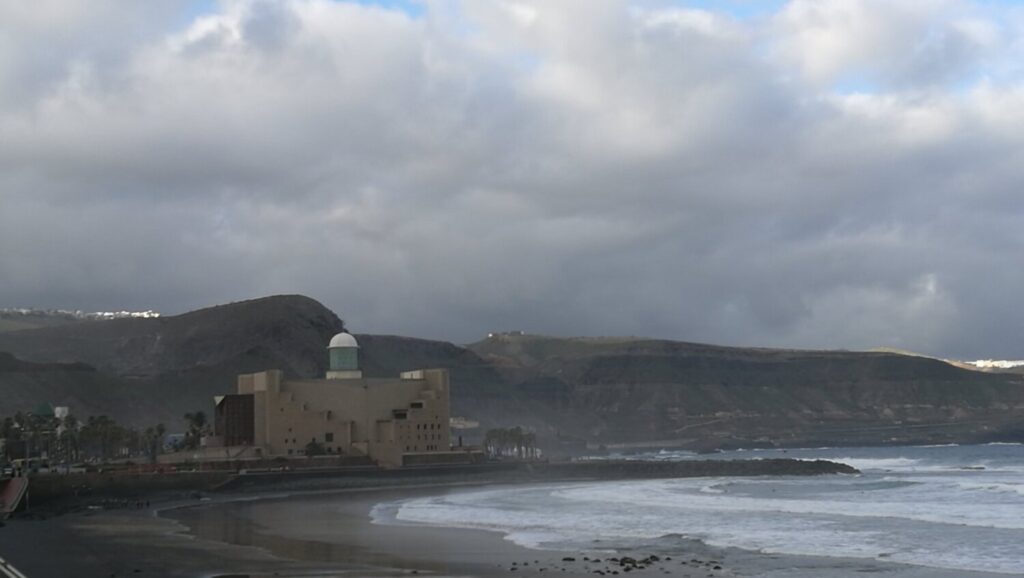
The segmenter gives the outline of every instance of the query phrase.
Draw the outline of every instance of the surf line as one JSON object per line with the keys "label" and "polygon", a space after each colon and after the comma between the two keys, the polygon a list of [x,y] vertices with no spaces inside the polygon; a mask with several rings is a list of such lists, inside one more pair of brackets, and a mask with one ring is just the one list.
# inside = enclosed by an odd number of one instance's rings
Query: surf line
{"label": "surf line", "polygon": [[0,558],[0,574],[9,578],[27,578],[26,576],[2,558]]}

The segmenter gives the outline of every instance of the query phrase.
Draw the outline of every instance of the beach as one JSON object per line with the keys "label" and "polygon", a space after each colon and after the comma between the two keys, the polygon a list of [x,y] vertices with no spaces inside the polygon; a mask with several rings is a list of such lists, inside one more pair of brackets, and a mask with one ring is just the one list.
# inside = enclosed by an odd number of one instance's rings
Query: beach
{"label": "beach", "polygon": [[[0,554],[30,578],[54,576],[99,577],[146,576],[464,576],[495,577],[556,575],[570,577],[609,575],[702,577],[706,576],[833,577],[880,573],[901,578],[978,578],[1006,575],[948,570],[862,559],[764,554],[733,548],[714,548],[678,535],[627,546],[596,542],[586,549],[540,550],[518,546],[496,532],[372,522],[371,513],[380,504],[482,488],[501,490],[501,485],[451,484],[401,488],[222,496],[210,501],[188,500],[153,504],[150,509],[90,511],[42,520],[17,520],[0,529]],[[624,557],[648,563],[621,564]]]}

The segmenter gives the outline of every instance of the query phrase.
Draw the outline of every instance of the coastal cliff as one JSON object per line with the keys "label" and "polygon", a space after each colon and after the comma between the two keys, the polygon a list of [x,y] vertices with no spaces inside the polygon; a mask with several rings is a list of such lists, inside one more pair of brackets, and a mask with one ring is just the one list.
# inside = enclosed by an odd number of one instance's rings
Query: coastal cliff
{"label": "coastal cliff", "polygon": [[[1024,427],[1024,376],[970,371],[936,359],[888,352],[806,351],[731,347],[638,338],[560,338],[517,334],[498,334],[465,347],[445,342],[384,335],[356,334],[365,375],[381,377],[416,368],[441,367],[451,371],[453,414],[478,427],[456,430],[466,443],[478,442],[487,428],[520,425],[536,432],[542,446],[552,453],[576,453],[597,448],[680,447],[702,450],[733,447],[1003,441],[1021,440]],[[0,416],[28,410],[44,402],[69,406],[78,415],[107,413],[129,424],[178,423],[183,412],[208,409],[212,396],[232,392],[236,374],[277,367],[294,377],[316,377],[325,371],[324,343],[345,326],[340,317],[310,297],[277,296],[219,306],[170,317],[114,319],[0,333],[0,351],[13,354],[0,358]]]}

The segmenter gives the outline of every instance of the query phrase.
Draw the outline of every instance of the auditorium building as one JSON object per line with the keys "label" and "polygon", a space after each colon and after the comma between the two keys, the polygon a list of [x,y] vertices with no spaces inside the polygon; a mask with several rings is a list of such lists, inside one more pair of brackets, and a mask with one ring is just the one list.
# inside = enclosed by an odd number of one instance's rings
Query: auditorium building
{"label": "auditorium building", "polygon": [[450,449],[449,418],[449,377],[446,369],[427,369],[405,372],[392,379],[363,378],[359,363],[359,345],[349,333],[339,333],[331,339],[328,347],[329,369],[324,380],[286,380],[279,369],[237,376],[237,393],[215,397],[214,436],[207,440],[206,447],[240,448],[234,455],[250,457],[294,457],[312,454],[366,456],[384,466],[446,462],[445,456],[457,457]]}

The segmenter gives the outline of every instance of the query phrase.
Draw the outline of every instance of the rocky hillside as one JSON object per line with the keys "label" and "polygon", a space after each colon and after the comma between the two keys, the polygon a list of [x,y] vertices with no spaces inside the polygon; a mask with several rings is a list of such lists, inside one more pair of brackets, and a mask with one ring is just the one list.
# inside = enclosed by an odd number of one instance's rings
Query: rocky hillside
{"label": "rocky hillside", "polygon": [[37,363],[86,364],[95,372],[99,384],[85,395],[79,380],[56,378],[37,381],[31,392],[25,392],[24,380],[15,381],[11,375],[0,374],[0,392],[12,392],[0,402],[0,416],[23,408],[14,402],[29,397],[40,400],[67,399],[75,412],[83,415],[81,408],[90,407],[89,394],[109,389],[101,384],[117,384],[118,392],[127,389],[140,398],[153,401],[145,412],[135,413],[115,404],[105,411],[123,420],[139,424],[161,421],[176,425],[185,411],[210,410],[212,396],[233,391],[236,374],[277,367],[294,376],[310,377],[322,374],[326,370],[325,343],[344,326],[340,318],[317,302],[303,296],[277,296],[213,307],[171,317],[120,319],[82,322],[64,326],[0,333],[0,351],[11,353],[20,359]]}
{"label": "rocky hillside", "polygon": [[1020,377],[965,370],[931,358],[882,352],[814,351],[722,347],[701,344],[630,338],[558,338],[524,335],[498,335],[468,346],[486,360],[535,382],[547,382],[545,393],[569,415],[579,417],[586,439],[623,443],[657,440],[666,445],[742,445],[968,441],[996,438],[1024,425],[1024,381]]}
{"label": "rocky hillside", "polygon": [[45,402],[58,406],[71,406],[80,415],[112,414],[126,416],[134,414],[151,415],[159,412],[160,406],[145,396],[132,384],[115,376],[107,375],[84,363],[35,363],[19,360],[7,353],[0,353],[0,390],[2,397],[0,416],[7,416],[19,411],[29,411]]}
{"label": "rocky hillside", "polygon": [[300,296],[276,296],[207,308],[176,316],[152,318],[129,318],[87,322],[0,334],[0,351],[7,351],[25,360],[55,362],[85,362],[101,370],[124,376],[143,377],[222,366],[247,366],[254,360],[262,368],[268,363],[299,375],[312,375],[323,371],[325,362],[319,352],[332,335],[343,329],[343,322],[333,313],[314,300]]}
{"label": "rocky hillside", "polygon": [[[736,445],[934,442],[1017,439],[1024,412],[1024,377],[971,371],[929,358],[882,352],[804,351],[724,347],[638,338],[563,338],[500,334],[463,348],[446,342],[357,333],[364,372],[369,376],[392,376],[400,371],[428,367],[447,367],[452,373],[454,414],[482,423],[482,428],[462,432],[472,442],[486,427],[520,425],[533,429],[548,447],[578,447],[582,444],[652,444],[700,448]],[[277,367],[294,377],[316,377],[326,371],[325,343],[345,325],[335,314],[312,299],[299,296],[277,296],[209,308],[173,317],[121,319],[0,333],[0,350],[15,355],[0,357],[0,416],[33,407],[44,401],[71,406],[76,414],[108,413],[141,426],[163,421],[176,427],[184,411],[210,410],[212,396],[233,391],[236,374]]]}

